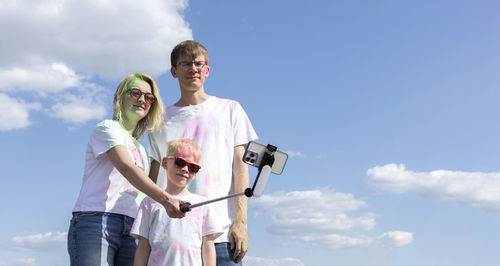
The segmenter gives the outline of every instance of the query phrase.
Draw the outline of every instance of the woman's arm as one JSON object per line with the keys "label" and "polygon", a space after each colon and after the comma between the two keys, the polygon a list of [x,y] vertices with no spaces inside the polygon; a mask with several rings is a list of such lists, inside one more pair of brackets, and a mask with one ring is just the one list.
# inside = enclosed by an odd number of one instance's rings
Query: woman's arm
{"label": "woman's arm", "polygon": [[202,241],[202,258],[203,266],[215,266],[216,264],[216,253],[214,243],[214,239],[213,235],[209,235],[207,236],[203,236]]}
{"label": "woman's arm", "polygon": [[173,197],[154,183],[146,174],[144,171],[134,164],[125,147],[121,145],[118,145],[108,150],[106,153],[115,168],[135,187],[149,196],[156,201],[163,205],[165,208],[169,217],[174,218],[181,218],[186,214],[180,211],[179,205],[183,203]]}
{"label": "woman's arm", "polygon": [[139,239],[138,245],[136,249],[134,260],[134,266],[145,266],[147,265],[151,250],[150,243],[149,245],[148,239],[145,238],[141,236],[138,236],[138,241]]}

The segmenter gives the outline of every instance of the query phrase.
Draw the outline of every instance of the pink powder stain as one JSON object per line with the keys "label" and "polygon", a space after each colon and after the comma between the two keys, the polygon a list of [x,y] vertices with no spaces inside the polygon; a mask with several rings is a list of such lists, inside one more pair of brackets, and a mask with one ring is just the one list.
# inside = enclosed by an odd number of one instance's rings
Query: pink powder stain
{"label": "pink powder stain", "polygon": [[145,167],[143,158],[141,154],[137,149],[136,147],[129,145],[128,148],[132,154],[133,156],[134,163],[143,170],[145,170]]}
{"label": "pink powder stain", "polygon": [[186,248],[186,245],[181,241],[176,240],[178,239],[172,239],[170,244],[170,248],[174,251],[172,252],[177,252],[181,254],[181,256],[188,254],[188,248]]}
{"label": "pink powder stain", "polygon": [[202,225],[203,221],[203,216],[202,209],[204,208],[200,208],[198,209],[194,209],[184,218],[187,219],[193,226],[197,227],[199,227]]}

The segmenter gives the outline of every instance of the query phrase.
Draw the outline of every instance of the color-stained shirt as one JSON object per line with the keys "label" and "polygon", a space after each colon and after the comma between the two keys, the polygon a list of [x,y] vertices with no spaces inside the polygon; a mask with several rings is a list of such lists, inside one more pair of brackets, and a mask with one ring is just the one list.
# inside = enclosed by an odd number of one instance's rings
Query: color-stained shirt
{"label": "color-stained shirt", "polygon": [[128,181],[113,165],[106,154],[108,150],[116,146],[121,145],[125,147],[133,162],[147,173],[147,155],[143,146],[135,139],[121,126],[119,122],[112,120],[105,120],[96,125],[90,137],[87,148],[85,166],[81,190],[73,211],[75,212],[84,211],[97,211],[121,214],[134,218],[137,213],[142,194],[133,186]]}
{"label": "color-stained shirt", "polygon": [[[136,237],[141,236],[147,239],[151,247],[151,251],[148,261],[148,265],[169,265],[198,266],[202,265],[202,257],[201,253],[202,241],[202,236],[212,235],[217,236],[222,234],[222,228],[218,222],[211,204],[203,205],[193,209],[189,212],[187,212],[185,217],[180,219],[170,218],[166,212],[163,206],[147,196],[142,202],[131,230],[131,235]],[[207,200],[201,196],[189,193],[191,194],[180,196],[174,196],[178,199],[192,203],[192,204]]]}

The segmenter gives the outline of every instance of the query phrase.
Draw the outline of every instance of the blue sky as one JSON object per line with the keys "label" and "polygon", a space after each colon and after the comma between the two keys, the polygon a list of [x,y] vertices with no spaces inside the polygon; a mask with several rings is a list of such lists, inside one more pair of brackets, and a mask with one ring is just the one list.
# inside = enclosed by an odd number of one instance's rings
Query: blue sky
{"label": "blue sky", "polygon": [[[206,45],[210,55],[211,74],[204,87],[209,94],[238,100],[246,110],[263,144],[272,143],[290,156],[282,175],[272,175],[262,197],[250,199],[249,220],[250,246],[245,265],[343,265],[347,266],[496,265],[499,261],[497,236],[500,232],[499,103],[500,66],[499,5],[496,1],[289,1],[65,1],[61,0],[23,1],[0,0],[0,7],[0,104],[0,136],[3,140],[1,194],[0,265],[67,265],[66,236],[72,209],[81,185],[85,149],[92,126],[111,115],[113,91],[126,74],[141,71],[154,75],[166,104],[173,104],[179,96],[177,83],[169,73],[169,53],[178,41],[193,38]],[[251,168],[252,180],[257,172]]]}

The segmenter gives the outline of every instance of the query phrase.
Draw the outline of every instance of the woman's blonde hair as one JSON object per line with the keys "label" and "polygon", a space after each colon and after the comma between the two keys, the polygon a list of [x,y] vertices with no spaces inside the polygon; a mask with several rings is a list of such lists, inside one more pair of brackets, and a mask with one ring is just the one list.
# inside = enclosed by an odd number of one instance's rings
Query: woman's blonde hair
{"label": "woman's blonde hair", "polygon": [[127,91],[127,89],[132,88],[137,80],[141,80],[146,82],[150,85],[152,92],[156,99],[151,105],[148,114],[142,119],[138,123],[132,135],[135,139],[139,140],[146,130],[157,131],[163,126],[163,104],[159,92],[159,90],[155,82],[149,75],[142,73],[134,73],[126,76],[119,84],[114,95],[113,108],[113,119],[123,124],[124,116],[122,107],[124,95]]}

